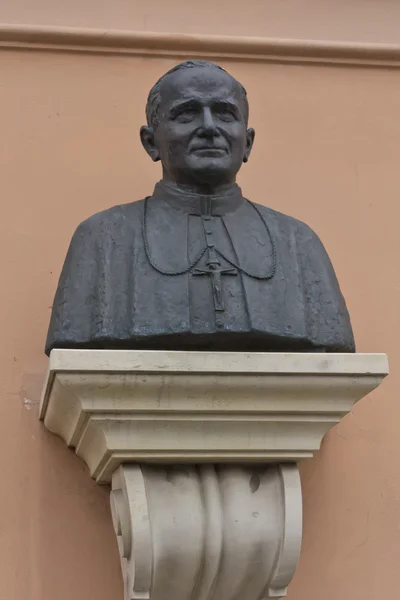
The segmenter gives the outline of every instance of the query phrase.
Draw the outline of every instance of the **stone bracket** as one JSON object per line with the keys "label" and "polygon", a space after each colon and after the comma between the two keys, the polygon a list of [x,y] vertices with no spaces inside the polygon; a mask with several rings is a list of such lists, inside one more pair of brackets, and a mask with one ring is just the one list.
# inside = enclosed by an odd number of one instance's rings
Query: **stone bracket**
{"label": "stone bracket", "polygon": [[350,411],[354,403],[378,386],[388,372],[387,357],[382,354],[317,354],[69,350],[52,350],[39,413],[46,427],[63,438],[88,465],[91,476],[99,483],[111,483],[111,511],[121,560],[126,600],[264,600],[283,597],[295,570],[300,550],[302,511],[300,483],[296,463],[317,451],[325,433]]}
{"label": "stone bracket", "polygon": [[249,598],[282,598],[294,573],[300,552],[302,521],[300,481],[296,465],[243,466],[208,465],[158,466],[125,465],[118,468],[112,479],[111,503],[114,527],[117,536],[125,588],[125,600],[163,600],[168,597],[177,600],[233,600],[238,597]]}

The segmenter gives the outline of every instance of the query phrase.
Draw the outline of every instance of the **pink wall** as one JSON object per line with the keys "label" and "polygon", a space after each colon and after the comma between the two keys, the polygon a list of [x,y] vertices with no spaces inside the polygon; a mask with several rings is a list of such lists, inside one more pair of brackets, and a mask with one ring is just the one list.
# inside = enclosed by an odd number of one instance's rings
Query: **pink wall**
{"label": "pink wall", "polygon": [[[44,430],[37,419],[37,406],[46,364],[43,348],[52,299],[66,248],[75,226],[87,216],[110,205],[135,200],[150,192],[160,173],[141,150],[137,131],[143,121],[146,92],[157,77],[175,63],[173,59],[3,50],[0,54],[2,134],[0,138],[0,160],[2,179],[2,218],[0,222],[2,290],[0,296],[2,327],[0,390],[0,470],[3,474],[3,493],[0,499],[1,558],[0,563],[0,598],[16,600],[122,599],[118,554],[108,507],[108,490],[95,485],[88,477],[84,464],[56,438]],[[332,258],[352,316],[359,351],[389,352],[392,373],[379,390],[364,400],[327,436],[317,457],[301,467],[305,502],[304,542],[299,569],[289,593],[289,600],[374,600],[397,597],[398,561],[400,550],[400,451],[398,431],[400,408],[398,402],[400,349],[399,214],[400,81],[397,70],[347,67],[278,65],[224,60],[223,64],[247,85],[251,106],[251,123],[257,130],[254,152],[240,179],[248,197],[305,220],[320,234]]]}

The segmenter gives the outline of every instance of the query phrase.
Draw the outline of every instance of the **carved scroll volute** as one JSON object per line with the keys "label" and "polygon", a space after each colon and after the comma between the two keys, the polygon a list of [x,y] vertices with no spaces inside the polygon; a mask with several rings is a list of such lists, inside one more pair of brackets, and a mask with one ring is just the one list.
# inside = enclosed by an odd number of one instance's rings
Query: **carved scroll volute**
{"label": "carved scroll volute", "polygon": [[283,597],[295,570],[300,549],[301,533],[301,498],[300,483],[296,467],[292,465],[277,465],[248,467],[203,465],[197,466],[145,466],[127,465],[119,468],[113,476],[111,498],[114,525],[117,536],[125,585],[125,600],[233,600],[238,597],[254,600]]}
{"label": "carved scroll volute", "polygon": [[152,547],[149,512],[143,475],[140,466],[131,465],[131,466],[118,468],[113,477],[110,501],[114,528],[117,538],[125,591],[125,600],[149,600],[153,566]]}
{"label": "carved scroll volute", "polygon": [[279,465],[282,490],[281,502],[282,520],[284,527],[281,539],[279,553],[276,559],[275,567],[271,575],[268,586],[267,592],[264,598],[281,598],[286,596],[287,587],[292,579],[297,566],[300,552],[302,536],[302,507],[301,484],[297,466],[293,465]]}

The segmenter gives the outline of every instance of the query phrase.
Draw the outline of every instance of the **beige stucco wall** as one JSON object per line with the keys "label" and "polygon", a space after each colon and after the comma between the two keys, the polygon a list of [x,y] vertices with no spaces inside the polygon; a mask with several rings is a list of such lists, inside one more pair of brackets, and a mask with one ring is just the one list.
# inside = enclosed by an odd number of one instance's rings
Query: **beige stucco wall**
{"label": "beige stucco wall", "polygon": [[[160,172],[139,147],[138,129],[143,121],[146,92],[159,75],[175,63],[174,59],[7,50],[0,51],[2,133],[0,139],[0,167],[2,186],[0,230],[0,306],[2,342],[0,348],[0,470],[4,487],[0,499],[0,598],[7,600],[97,600],[122,599],[118,554],[108,507],[108,490],[91,483],[83,463],[37,421],[37,404],[46,366],[43,350],[51,303],[67,245],[76,225],[90,214],[116,203],[128,202],[149,193]],[[318,456],[302,467],[305,507],[303,548],[298,572],[290,589],[289,600],[377,600],[397,597],[398,558],[400,550],[400,447],[398,441],[399,406],[398,402],[400,349],[399,219],[400,80],[398,70],[320,65],[297,65],[219,61],[246,85],[251,103],[251,122],[257,133],[254,153],[239,180],[249,198],[305,220],[320,234],[331,256],[350,309],[359,351],[388,351],[393,373],[377,392],[365,399],[328,435]],[[33,19],[28,3],[19,2],[21,22],[50,19],[46,9]],[[0,4],[0,13],[11,15],[11,5]],[[241,25],[239,16],[232,27],[239,34]]]}

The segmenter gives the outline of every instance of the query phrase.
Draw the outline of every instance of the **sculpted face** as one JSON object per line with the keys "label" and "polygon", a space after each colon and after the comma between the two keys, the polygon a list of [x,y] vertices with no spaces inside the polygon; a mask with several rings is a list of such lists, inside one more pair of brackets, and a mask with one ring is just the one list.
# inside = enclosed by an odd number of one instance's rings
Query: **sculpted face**
{"label": "sculpted face", "polygon": [[239,85],[231,76],[223,71],[210,67],[193,67],[179,70],[173,73],[162,82],[160,92],[161,100],[158,113],[158,124],[154,130],[150,127],[142,127],[141,134],[143,145],[153,160],[162,160],[164,177],[179,184],[214,187],[234,182],[242,163],[248,159],[254,139],[254,131],[247,128],[245,103]]}

